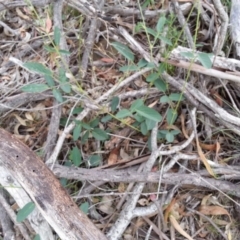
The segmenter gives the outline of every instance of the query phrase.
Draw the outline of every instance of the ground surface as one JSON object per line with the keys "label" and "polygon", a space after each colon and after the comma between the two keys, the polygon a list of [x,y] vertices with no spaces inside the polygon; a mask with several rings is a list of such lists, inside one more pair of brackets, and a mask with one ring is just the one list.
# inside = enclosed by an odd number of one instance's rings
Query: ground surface
{"label": "ground surface", "polygon": [[[229,21],[231,6],[229,1],[176,1],[92,1],[29,1],[0,1],[0,104],[1,126],[22,141],[41,158],[59,179],[61,183],[77,204],[109,239],[239,239],[239,206],[240,188],[238,184],[240,176],[239,158],[240,110],[239,86],[240,82],[240,64],[235,43],[239,25],[233,16]],[[11,191],[10,205],[14,198],[21,209],[28,201],[19,203]],[[239,1],[233,1],[236,10],[239,5]],[[37,232],[26,233],[32,238]],[[230,22],[235,29],[231,35]],[[5,176],[1,167],[0,178]],[[3,221],[0,220],[4,234]]]}

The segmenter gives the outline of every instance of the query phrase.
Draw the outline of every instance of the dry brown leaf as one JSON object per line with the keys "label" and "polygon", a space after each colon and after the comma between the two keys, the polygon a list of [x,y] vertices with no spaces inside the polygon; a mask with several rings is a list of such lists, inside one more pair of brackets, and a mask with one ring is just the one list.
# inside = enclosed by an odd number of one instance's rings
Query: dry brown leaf
{"label": "dry brown leaf", "polygon": [[[112,136],[110,140],[105,142],[105,149],[109,150],[114,148],[120,144],[122,140],[123,139],[117,136]],[[121,131],[118,135],[122,136]]]}
{"label": "dry brown leaf", "polygon": [[219,152],[221,148],[220,142],[217,141],[216,144],[216,159],[218,159]]}
{"label": "dry brown leaf", "polygon": [[167,224],[169,216],[172,210],[175,203],[176,203],[176,199],[174,199],[176,198],[172,199],[171,203],[168,205],[164,213],[164,220]]}
{"label": "dry brown leaf", "polygon": [[16,8],[16,12],[19,17],[23,19],[28,21],[32,21],[32,19],[23,13],[20,9],[21,8]]}
{"label": "dry brown leaf", "polygon": [[27,112],[25,114],[26,119],[32,121],[34,120],[33,115],[32,117],[31,113]]}
{"label": "dry brown leaf", "polygon": [[206,205],[207,205],[207,203],[209,199],[212,195],[213,194],[208,194],[210,195],[207,195],[203,197],[201,202],[201,206]]}
{"label": "dry brown leaf", "polygon": [[141,88],[145,87],[149,84],[140,77],[138,78],[134,81],[134,83],[135,85]]}
{"label": "dry brown leaf", "polygon": [[107,214],[111,214],[114,213],[114,210],[112,206],[113,200],[112,196],[103,196],[101,203],[99,203],[98,209]]}
{"label": "dry brown leaf", "polygon": [[225,226],[229,225],[229,222],[226,221],[221,219],[214,219],[214,223],[216,223],[216,224],[221,226]]}
{"label": "dry brown leaf", "polygon": [[146,223],[143,219],[144,218],[140,217],[136,219],[138,220],[134,223],[133,227],[134,231],[133,236],[134,234],[137,230],[147,224]]}
{"label": "dry brown leaf", "polygon": [[112,63],[116,62],[114,59],[105,57],[106,58],[103,58],[99,59],[103,62],[108,63]]}
{"label": "dry brown leaf", "polygon": [[126,183],[120,182],[118,186],[118,192],[123,193],[124,193],[126,189],[125,184]]}
{"label": "dry brown leaf", "polygon": [[199,145],[200,145],[202,149],[211,151],[215,151],[216,149],[216,144],[207,144],[200,142],[199,141]]}
{"label": "dry brown leaf", "polygon": [[49,16],[48,14],[47,17],[45,24],[45,29],[46,33],[50,33],[50,32],[52,28],[52,21]]}
{"label": "dry brown leaf", "polygon": [[188,133],[185,127],[185,114],[182,113],[180,117],[181,121],[182,132],[185,138],[188,139],[189,138]]}
{"label": "dry brown leaf", "polygon": [[177,221],[172,214],[171,216],[170,214],[169,219],[173,227],[183,236],[189,240],[194,240],[191,236],[187,235],[189,234],[183,230]]}
{"label": "dry brown leaf", "polygon": [[16,114],[13,114],[21,125],[26,126],[27,126],[26,121],[28,121],[21,118],[21,117]]}
{"label": "dry brown leaf", "polygon": [[17,123],[14,127],[14,134],[19,135],[20,135],[18,129],[18,128],[22,125],[18,123],[18,125]]}
{"label": "dry brown leaf", "polygon": [[120,25],[124,26],[128,28],[132,31],[134,30],[134,24],[127,23],[123,21],[121,17],[117,17],[117,19],[116,23]]}
{"label": "dry brown leaf", "polygon": [[32,112],[32,115],[35,120],[42,119],[46,120],[47,119],[48,119],[46,110],[43,108],[47,107],[42,103],[37,104],[33,109],[36,110]]}
{"label": "dry brown leaf", "polygon": [[227,210],[222,207],[218,206],[210,206],[202,205],[201,207],[200,205],[199,212],[200,212],[205,215],[228,215],[230,220],[230,222],[231,220],[232,222],[231,217]]}
{"label": "dry brown leaf", "polygon": [[118,162],[119,153],[120,151],[119,152],[120,148],[118,147],[117,147],[112,150],[111,151],[107,161],[108,165],[114,164]]}
{"label": "dry brown leaf", "polygon": [[211,176],[215,177],[215,175],[206,158],[203,152],[202,151],[202,150],[199,143],[198,137],[196,137],[196,141],[198,153],[200,157],[200,158],[205,166],[208,172]]}
{"label": "dry brown leaf", "polygon": [[120,155],[121,159],[127,160],[132,158],[131,157],[131,156],[125,152],[123,148],[121,148],[120,151]]}
{"label": "dry brown leaf", "polygon": [[217,104],[222,107],[223,106],[223,102],[222,98],[218,92],[216,92],[213,88],[212,90],[211,88],[210,93],[215,101],[216,101]]}
{"label": "dry brown leaf", "polygon": [[149,108],[153,108],[159,101],[160,100],[157,100],[152,103],[148,105]]}
{"label": "dry brown leaf", "polygon": [[35,132],[33,131],[37,128],[36,127],[33,127],[25,129],[26,132]]}

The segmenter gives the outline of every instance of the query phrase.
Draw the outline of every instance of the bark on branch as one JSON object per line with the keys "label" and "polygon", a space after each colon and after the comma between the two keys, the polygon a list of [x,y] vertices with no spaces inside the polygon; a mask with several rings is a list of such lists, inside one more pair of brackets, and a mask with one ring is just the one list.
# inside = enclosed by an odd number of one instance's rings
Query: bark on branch
{"label": "bark on branch", "polygon": [[2,129],[0,129],[0,162],[19,182],[24,189],[35,203],[41,213],[57,233],[61,239],[72,239],[77,240],[81,239],[88,240],[97,239],[102,240],[106,240],[106,237],[94,225],[72,200],[55,176],[47,167],[42,160],[23,143],[14,136]]}

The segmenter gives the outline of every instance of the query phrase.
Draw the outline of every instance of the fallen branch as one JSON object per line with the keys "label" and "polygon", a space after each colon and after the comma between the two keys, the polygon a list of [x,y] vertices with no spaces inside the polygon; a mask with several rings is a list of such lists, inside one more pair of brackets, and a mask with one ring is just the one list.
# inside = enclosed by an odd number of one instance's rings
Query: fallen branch
{"label": "fallen branch", "polygon": [[25,144],[9,133],[2,129],[0,129],[0,161],[4,168],[6,168],[18,181],[34,202],[44,217],[54,229],[61,239],[75,239],[77,240],[82,239],[86,240],[99,239],[107,239],[93,224],[72,200],[53,174],[39,157],[28,148]]}

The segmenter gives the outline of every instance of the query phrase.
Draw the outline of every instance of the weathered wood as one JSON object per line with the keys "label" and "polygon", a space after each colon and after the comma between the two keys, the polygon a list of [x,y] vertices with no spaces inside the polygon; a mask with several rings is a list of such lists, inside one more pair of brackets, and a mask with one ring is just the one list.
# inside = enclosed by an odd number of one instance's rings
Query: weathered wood
{"label": "weathered wood", "polygon": [[0,129],[0,162],[19,182],[24,189],[35,203],[41,213],[57,233],[61,239],[72,240],[77,240],[81,239],[86,240],[94,240],[92,239],[106,240],[106,238],[102,232],[98,229],[78,207],[72,200],[55,176],[47,167],[41,159],[22,142],[13,135],[2,129]]}

